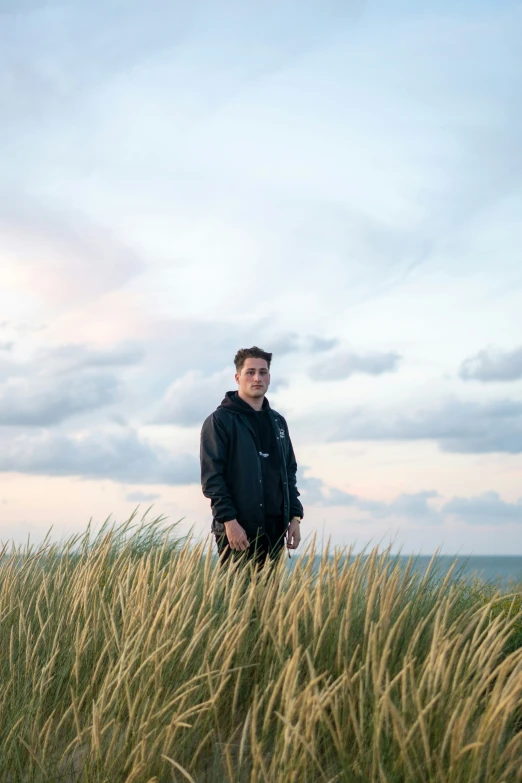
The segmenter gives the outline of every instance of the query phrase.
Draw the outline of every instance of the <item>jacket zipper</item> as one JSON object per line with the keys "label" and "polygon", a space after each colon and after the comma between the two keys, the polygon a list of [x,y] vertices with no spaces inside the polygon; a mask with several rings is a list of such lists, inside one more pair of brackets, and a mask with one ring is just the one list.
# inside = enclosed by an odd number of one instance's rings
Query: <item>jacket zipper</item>
{"label": "jacket zipper", "polygon": [[264,509],[264,489],[262,473],[261,461],[259,453],[257,446],[256,439],[254,431],[249,422],[240,415],[239,414],[239,419],[247,426],[251,433],[253,438],[256,451],[258,468],[258,480],[261,487],[261,492],[260,497],[263,502],[259,506]]}
{"label": "jacket zipper", "polygon": [[[286,523],[289,514],[289,506],[286,501],[288,494],[288,479],[280,435],[281,426],[279,419],[271,414],[269,415],[274,427],[281,468],[281,476],[283,483],[284,515]],[[262,477],[262,472],[261,461],[258,450],[254,431],[249,422],[240,415],[238,415],[239,419],[248,427],[253,437],[256,450],[258,465],[258,478],[261,485],[261,497],[264,503],[264,487]],[[261,507],[264,507],[262,502]]]}
{"label": "jacket zipper", "polygon": [[[280,461],[283,486],[284,509],[285,517],[285,522],[289,514],[289,504],[287,507],[286,500],[288,493],[288,478],[286,468],[286,463],[284,457],[283,448],[280,435],[282,429],[279,419],[275,416],[270,416],[273,422],[276,433],[276,439],[278,446],[277,445]],[[286,492],[284,491],[286,486]]]}

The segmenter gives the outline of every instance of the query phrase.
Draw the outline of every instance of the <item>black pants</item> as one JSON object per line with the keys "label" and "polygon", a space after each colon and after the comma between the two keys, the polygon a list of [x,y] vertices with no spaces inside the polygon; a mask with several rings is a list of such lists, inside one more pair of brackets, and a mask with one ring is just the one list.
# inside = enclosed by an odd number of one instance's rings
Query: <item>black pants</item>
{"label": "black pants", "polygon": [[250,544],[247,550],[241,551],[231,549],[225,532],[221,534],[215,534],[220,565],[232,559],[234,561],[248,562],[252,561],[261,566],[268,559],[274,561],[279,558],[285,547],[285,534],[287,527],[282,516],[280,517],[269,517],[265,519],[265,532],[252,539],[249,538]]}

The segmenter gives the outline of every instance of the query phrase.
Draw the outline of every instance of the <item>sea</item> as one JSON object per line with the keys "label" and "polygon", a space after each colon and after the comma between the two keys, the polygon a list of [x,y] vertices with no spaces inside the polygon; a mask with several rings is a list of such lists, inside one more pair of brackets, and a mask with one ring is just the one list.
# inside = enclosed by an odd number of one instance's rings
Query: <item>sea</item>
{"label": "sea", "polygon": [[[446,575],[449,569],[456,563],[453,575],[471,579],[475,578],[504,590],[515,590],[519,593],[522,589],[522,556],[480,556],[472,555],[468,556],[436,555],[434,566],[440,576]],[[413,568],[421,574],[425,572],[433,557],[425,555],[414,556]],[[403,555],[391,555],[391,559],[398,561],[404,568],[411,557]],[[288,566],[293,567],[298,559],[297,554],[293,554],[288,561]],[[320,560],[320,556],[316,556],[315,560],[318,566]]]}

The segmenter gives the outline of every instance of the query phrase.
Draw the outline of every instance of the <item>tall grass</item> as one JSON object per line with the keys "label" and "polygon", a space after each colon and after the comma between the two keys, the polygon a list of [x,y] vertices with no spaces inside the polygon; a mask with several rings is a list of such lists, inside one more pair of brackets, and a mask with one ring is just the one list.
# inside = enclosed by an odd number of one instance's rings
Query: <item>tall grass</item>
{"label": "tall grass", "polygon": [[0,564],[0,781],[63,781],[147,783],[170,781],[245,783],[405,783],[516,783],[522,780],[522,651],[512,638],[521,614],[515,603],[495,594],[487,595],[450,576],[439,578],[435,564],[422,576],[377,550],[349,561],[344,551],[324,552],[318,571],[314,567],[314,542],[290,571],[283,558],[273,569],[218,568],[211,554],[211,542],[194,545],[176,540],[174,528],[163,532],[159,520],[139,526],[107,527],[96,537],[87,534],[54,544],[4,551]]}

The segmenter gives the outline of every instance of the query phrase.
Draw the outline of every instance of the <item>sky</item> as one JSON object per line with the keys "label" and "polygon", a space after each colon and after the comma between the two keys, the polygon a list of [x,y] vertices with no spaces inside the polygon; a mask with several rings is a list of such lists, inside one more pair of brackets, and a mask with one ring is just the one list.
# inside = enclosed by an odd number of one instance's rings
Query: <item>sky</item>
{"label": "sky", "polygon": [[147,511],[199,539],[210,536],[210,509],[200,487],[199,440],[202,422],[235,385],[233,359],[237,349],[257,345],[273,354],[269,403],[287,418],[298,463],[298,484],[305,511],[302,548],[316,535],[318,545],[362,548],[379,544],[405,553],[522,554],[522,49],[521,2],[408,2],[404,0],[298,0],[175,2],[168,0],[0,0],[0,541],[66,536],[111,518],[117,522]]}

